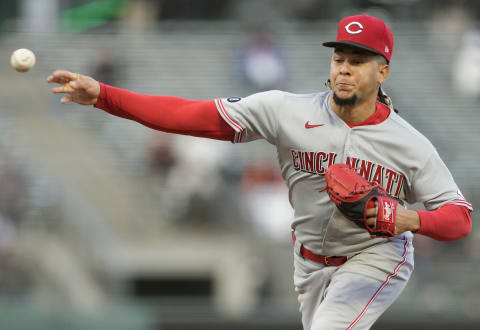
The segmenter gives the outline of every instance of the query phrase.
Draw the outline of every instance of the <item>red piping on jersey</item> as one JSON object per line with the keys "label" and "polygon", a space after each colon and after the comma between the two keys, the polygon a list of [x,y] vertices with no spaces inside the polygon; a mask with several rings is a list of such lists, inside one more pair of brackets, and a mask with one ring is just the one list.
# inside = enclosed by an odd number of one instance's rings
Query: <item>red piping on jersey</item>
{"label": "red piping on jersey", "polygon": [[471,212],[473,209],[473,205],[468,202],[464,200],[453,200],[453,201],[446,203],[449,205],[461,205],[467,207]]}
{"label": "red piping on jersey", "polygon": [[401,262],[396,266],[393,272],[394,273],[389,274],[386,279],[382,284],[377,290],[369,301],[358,316],[357,317],[347,328],[347,330],[352,329],[359,321],[365,314],[367,310],[371,304],[376,298],[387,284],[389,283],[391,278],[397,275],[398,273],[399,268],[406,262],[406,257],[408,250],[407,246],[409,242],[409,240],[405,240],[404,247],[404,251]]}
{"label": "red piping on jersey", "polygon": [[[415,233],[424,235],[440,241],[453,241],[465,237],[470,233],[472,226],[471,214],[469,208],[463,204],[470,205],[471,209],[471,204],[463,200],[454,200],[433,211],[417,211],[420,217],[420,229]],[[461,203],[463,205],[452,204],[454,203]]]}
{"label": "red piping on jersey", "polygon": [[221,99],[216,99],[217,103],[219,106],[220,110],[225,117],[234,127],[238,129],[238,133],[234,142],[234,143],[241,142],[241,139],[243,131],[244,130],[242,126],[234,120],[233,120],[225,109],[225,108]]}
{"label": "red piping on jersey", "polygon": [[213,100],[207,101],[202,101],[190,100],[177,97],[139,94],[122,89],[110,86],[104,84],[100,84],[100,94],[97,102],[94,106],[103,110],[113,115],[135,121],[153,129],[162,131],[172,133],[229,141],[233,141],[236,131],[221,117]]}
{"label": "red piping on jersey", "polygon": [[355,124],[347,122],[346,123],[350,128],[357,127],[357,126],[374,125],[378,124],[386,120],[390,114],[390,109],[385,105],[379,102],[376,102],[376,106],[375,113],[373,114],[362,122],[360,123]]}

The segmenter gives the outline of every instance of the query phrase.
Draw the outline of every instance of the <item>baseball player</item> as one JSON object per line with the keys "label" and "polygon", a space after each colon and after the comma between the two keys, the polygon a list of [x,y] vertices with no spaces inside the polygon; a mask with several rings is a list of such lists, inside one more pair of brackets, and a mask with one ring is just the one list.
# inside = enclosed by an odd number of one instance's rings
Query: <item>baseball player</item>
{"label": "baseball player", "polygon": [[[382,92],[381,85],[388,77],[394,42],[391,30],[382,20],[366,15],[345,17],[339,22],[336,41],[323,43],[333,49],[328,90],[311,94],[296,94],[280,91],[268,91],[242,98],[234,97],[203,101],[189,100],[175,97],[143,95],[105,85],[83,75],[66,71],[56,71],[48,78],[48,82],[62,84],[52,89],[54,93],[65,93],[61,101],[93,106],[114,115],[136,121],[151,128],[167,132],[228,141],[238,143],[264,139],[276,147],[282,175],[289,189],[289,200],[295,211],[291,226],[294,245],[294,283],[300,305],[304,329],[368,329],[397,298],[405,287],[413,271],[412,232],[443,241],[457,240],[468,235],[471,229],[471,204],[465,200],[449,171],[430,142],[395,112],[388,97]],[[399,203],[394,211],[395,217],[394,236],[388,239],[371,236],[368,230],[359,226],[341,213],[324,190],[326,169],[338,163],[347,164],[367,180],[383,188],[390,196],[409,203],[423,203],[426,210],[409,210]],[[376,207],[370,206],[366,211],[369,225],[374,226],[379,215]]]}

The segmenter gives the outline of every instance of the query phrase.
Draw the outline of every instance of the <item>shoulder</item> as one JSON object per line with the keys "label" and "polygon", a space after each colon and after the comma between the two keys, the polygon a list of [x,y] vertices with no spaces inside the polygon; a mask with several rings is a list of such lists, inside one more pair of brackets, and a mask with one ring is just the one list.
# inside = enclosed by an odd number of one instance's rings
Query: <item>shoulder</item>
{"label": "shoulder", "polygon": [[311,100],[315,100],[324,99],[329,93],[328,91],[324,92],[310,93],[301,94],[284,91],[278,90],[268,90],[270,91],[265,91],[253,94],[247,97],[248,98],[267,100],[277,100],[279,99],[284,101],[287,100],[303,102]]}
{"label": "shoulder", "polygon": [[423,143],[429,144],[431,145],[430,141],[420,132],[404,119],[394,112],[392,112],[389,118],[391,123],[394,127],[399,129],[400,132],[403,132],[403,134],[409,135]]}
{"label": "shoulder", "polygon": [[407,143],[411,144],[412,148],[427,157],[428,157],[433,153],[437,153],[436,149],[428,138],[426,137],[409,123],[404,119],[397,114],[392,112],[389,117],[389,123],[392,127],[388,128],[393,130],[392,135],[397,139],[405,141]]}
{"label": "shoulder", "polygon": [[[278,90],[270,90],[252,94],[242,99],[238,98],[231,98],[233,102],[238,102],[240,107],[243,104],[247,106],[261,106],[269,108],[275,108],[277,111],[281,109],[294,109],[294,105],[309,104],[314,104],[323,103],[329,92],[322,92],[303,94],[294,93]],[[230,97],[225,100],[229,102]]]}
{"label": "shoulder", "polygon": [[304,103],[316,103],[320,102],[321,103],[325,101],[328,97],[329,93],[329,91],[323,91],[325,92],[306,93],[302,94],[286,92],[282,92],[285,101],[288,101]]}

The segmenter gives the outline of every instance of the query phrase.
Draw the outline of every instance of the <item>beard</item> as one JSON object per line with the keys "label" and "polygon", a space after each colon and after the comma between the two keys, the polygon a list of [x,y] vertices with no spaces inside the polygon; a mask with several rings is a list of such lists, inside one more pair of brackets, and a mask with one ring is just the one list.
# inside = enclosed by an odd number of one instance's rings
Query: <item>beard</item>
{"label": "beard", "polygon": [[335,104],[341,107],[350,107],[355,105],[357,101],[357,95],[355,94],[348,98],[340,98],[334,91],[333,93],[333,100]]}

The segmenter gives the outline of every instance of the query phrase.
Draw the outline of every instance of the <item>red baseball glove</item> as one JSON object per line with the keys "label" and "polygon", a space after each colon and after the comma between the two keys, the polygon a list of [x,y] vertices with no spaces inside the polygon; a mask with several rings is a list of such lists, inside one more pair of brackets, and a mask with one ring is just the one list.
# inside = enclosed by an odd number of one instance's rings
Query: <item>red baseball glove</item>
{"label": "red baseball glove", "polygon": [[[326,188],[321,190],[326,190],[331,200],[335,203],[337,207],[345,216],[359,225],[367,229],[373,237],[393,237],[395,234],[395,224],[397,201],[394,197],[388,194],[382,188],[367,181],[353,169],[345,164],[335,164],[328,167],[325,175],[326,181]],[[377,207],[376,224],[372,228],[367,222],[366,209]]]}

